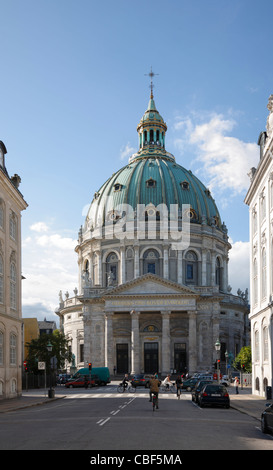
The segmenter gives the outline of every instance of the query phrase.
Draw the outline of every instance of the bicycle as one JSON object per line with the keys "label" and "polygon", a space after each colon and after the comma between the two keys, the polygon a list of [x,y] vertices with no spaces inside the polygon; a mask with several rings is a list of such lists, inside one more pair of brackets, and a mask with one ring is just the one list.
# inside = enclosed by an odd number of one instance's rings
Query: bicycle
{"label": "bicycle", "polygon": [[156,407],[158,410],[158,394],[156,392],[152,392],[152,404],[153,411],[154,413]]}
{"label": "bicycle", "polygon": [[122,383],[119,384],[117,388],[117,391],[120,393],[124,393],[125,391],[125,390],[131,393],[134,393],[136,391],[136,387],[133,386],[131,382],[129,382],[127,386],[127,384],[125,385]]}
{"label": "bicycle", "polygon": [[172,383],[172,385],[166,385],[162,384],[160,387],[160,392],[166,393],[167,392],[175,393],[176,391],[175,387]]}

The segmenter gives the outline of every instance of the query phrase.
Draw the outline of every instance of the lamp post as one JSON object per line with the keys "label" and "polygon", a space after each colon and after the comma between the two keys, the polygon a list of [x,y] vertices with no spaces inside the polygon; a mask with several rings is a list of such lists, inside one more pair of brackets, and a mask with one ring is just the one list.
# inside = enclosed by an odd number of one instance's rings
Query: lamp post
{"label": "lamp post", "polygon": [[217,381],[218,385],[220,383],[220,379],[219,374],[220,376],[219,363],[219,353],[221,348],[221,344],[219,340],[218,338],[215,344],[215,348],[217,355]]}
{"label": "lamp post", "polygon": [[228,362],[229,354],[227,350],[226,350],[225,354],[226,364],[226,374],[228,377]]}
{"label": "lamp post", "polygon": [[55,392],[52,388],[52,384],[51,369],[51,355],[53,347],[49,340],[47,346],[47,350],[50,356],[49,363],[49,371],[50,387],[48,391],[48,397],[50,398],[54,398],[55,394]]}

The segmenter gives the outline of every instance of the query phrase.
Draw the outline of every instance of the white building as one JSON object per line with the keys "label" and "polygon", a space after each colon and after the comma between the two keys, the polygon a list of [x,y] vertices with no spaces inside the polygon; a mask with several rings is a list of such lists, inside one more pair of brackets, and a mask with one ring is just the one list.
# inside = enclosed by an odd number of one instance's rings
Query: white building
{"label": "white building", "polygon": [[263,396],[265,395],[267,386],[272,386],[272,337],[273,287],[273,159],[273,95],[271,95],[267,107],[269,111],[266,128],[266,132],[261,132],[258,142],[260,149],[260,160],[256,168],[252,168],[249,174],[250,178],[250,186],[244,201],[249,207],[250,235],[250,298],[251,308],[250,315],[251,325],[252,369],[253,393]]}
{"label": "white building", "polygon": [[27,204],[18,188],[20,183],[20,177],[16,175],[9,177],[5,164],[5,156],[7,152],[5,145],[0,140],[0,399],[5,398],[12,398],[21,394],[22,386],[22,324],[21,301],[21,212],[27,208]]}
{"label": "white building", "polygon": [[[58,312],[62,329],[69,339],[77,368],[82,367],[90,361],[97,366],[108,366],[112,374],[114,366],[118,373],[159,372],[164,374],[173,370],[192,373],[198,370],[211,370],[216,359],[215,342],[220,339],[222,364],[225,369],[225,351],[235,356],[242,347],[249,344],[248,302],[246,297],[232,295],[228,280],[228,254],[231,247],[228,240],[227,229],[221,218],[215,202],[210,192],[197,177],[177,163],[174,156],[165,150],[166,124],[156,108],[152,94],[148,106],[137,128],[139,139],[139,151],[130,157],[129,163],[107,179],[101,187],[97,188],[90,206],[84,226],[80,230],[77,248],[79,272],[79,294],[63,299],[61,293]],[[191,228],[188,243],[183,244],[176,243],[176,236],[185,225]]]}

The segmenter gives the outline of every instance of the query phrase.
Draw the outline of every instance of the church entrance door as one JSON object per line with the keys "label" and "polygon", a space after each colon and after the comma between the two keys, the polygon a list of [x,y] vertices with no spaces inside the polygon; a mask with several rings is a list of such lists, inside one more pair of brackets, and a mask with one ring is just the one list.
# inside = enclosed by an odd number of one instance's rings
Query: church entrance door
{"label": "church entrance door", "polygon": [[177,373],[181,373],[181,374],[186,372],[186,344],[184,343],[175,343],[174,346],[174,369],[175,369]]}
{"label": "church entrance door", "polygon": [[117,367],[117,373],[121,373],[123,374],[128,373],[129,369],[128,354],[128,344],[117,344],[116,347]]}
{"label": "church entrance door", "polygon": [[149,374],[158,372],[158,343],[144,343],[144,372]]}

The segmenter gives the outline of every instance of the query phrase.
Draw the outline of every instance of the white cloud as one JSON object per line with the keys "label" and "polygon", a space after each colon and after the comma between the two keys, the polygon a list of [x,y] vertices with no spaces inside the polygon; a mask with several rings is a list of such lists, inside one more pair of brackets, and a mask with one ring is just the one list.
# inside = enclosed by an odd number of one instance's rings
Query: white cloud
{"label": "white cloud", "polygon": [[229,278],[231,285],[233,294],[236,295],[238,289],[245,291],[246,287],[249,292],[250,280],[249,276],[250,258],[250,246],[249,242],[238,241],[233,243],[231,240],[232,248],[229,252]]}
{"label": "white cloud", "polygon": [[174,126],[174,130],[179,133],[174,142],[177,148],[183,153],[186,146],[191,145],[191,150],[196,156],[196,162],[201,166],[197,172],[205,176],[208,185],[212,191],[216,189],[219,194],[227,189],[231,190],[233,195],[244,194],[249,187],[249,178],[247,175],[251,167],[256,166],[259,160],[259,151],[256,143],[247,143],[237,138],[226,135],[234,129],[236,121],[230,117],[226,119],[222,114],[205,115],[205,119],[196,113],[189,117],[180,119]]}
{"label": "white cloud", "polygon": [[[63,237],[61,233],[49,233],[46,235],[38,235],[38,231],[35,236],[29,236],[24,239],[22,243],[22,273],[25,278],[22,282],[22,304],[24,317],[35,316],[35,310],[39,321],[45,317],[54,316],[54,311],[58,304],[58,294],[61,289],[64,292],[68,291],[71,297],[73,294],[73,289],[78,286],[78,273],[77,256],[74,250],[77,241],[67,237]],[[41,228],[43,223],[39,223]]]}
{"label": "white cloud", "polygon": [[135,151],[136,153],[136,149],[130,146],[130,145],[129,141],[126,145],[121,148],[120,153],[120,159],[123,160],[128,159]]}
{"label": "white cloud", "polygon": [[35,223],[30,226],[30,230],[41,233],[42,232],[46,232],[50,229],[49,228],[44,222],[39,222]]}

